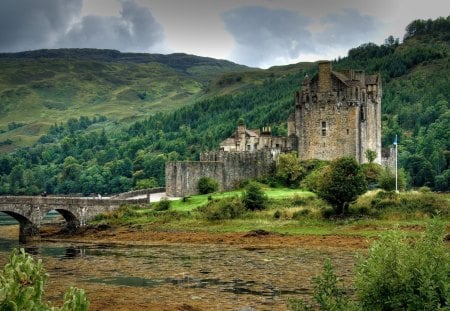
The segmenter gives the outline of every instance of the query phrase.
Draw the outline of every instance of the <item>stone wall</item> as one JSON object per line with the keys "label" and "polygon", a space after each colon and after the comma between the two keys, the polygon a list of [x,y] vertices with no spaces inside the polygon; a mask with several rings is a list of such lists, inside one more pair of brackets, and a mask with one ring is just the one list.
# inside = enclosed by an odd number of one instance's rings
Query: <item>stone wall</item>
{"label": "stone wall", "polygon": [[198,193],[198,180],[203,177],[208,177],[217,181],[219,185],[219,191],[231,190],[241,181],[247,179],[254,179],[272,173],[274,166],[271,151],[240,152],[234,152],[215,151],[211,152],[206,152],[201,155],[200,161],[194,162],[170,162],[166,163],[166,192],[168,196],[180,197]]}
{"label": "stone wall", "polygon": [[330,104],[323,98],[324,103],[318,103],[310,105],[302,105],[297,108],[297,113],[299,113],[297,128],[299,129],[298,138],[299,136],[299,156],[304,159],[317,159],[330,160],[349,155],[358,158],[357,151],[359,146],[357,146],[359,133],[358,123],[359,119],[359,107],[345,103],[339,106],[336,103]]}

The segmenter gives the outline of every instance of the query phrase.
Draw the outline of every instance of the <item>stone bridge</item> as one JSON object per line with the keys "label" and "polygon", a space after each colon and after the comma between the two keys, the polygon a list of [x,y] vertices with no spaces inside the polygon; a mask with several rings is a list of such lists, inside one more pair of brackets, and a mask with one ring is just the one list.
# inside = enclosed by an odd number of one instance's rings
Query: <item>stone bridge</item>
{"label": "stone bridge", "polygon": [[26,196],[0,196],[0,211],[13,217],[19,222],[20,228],[19,241],[24,243],[34,238],[39,236],[39,229],[43,221],[44,216],[53,209],[62,215],[66,222],[66,226],[69,230],[73,231],[86,226],[87,222],[92,219],[97,215],[101,213],[112,211],[125,204],[129,204],[140,205],[148,203],[148,199],[98,199],[83,197],[48,197]]}

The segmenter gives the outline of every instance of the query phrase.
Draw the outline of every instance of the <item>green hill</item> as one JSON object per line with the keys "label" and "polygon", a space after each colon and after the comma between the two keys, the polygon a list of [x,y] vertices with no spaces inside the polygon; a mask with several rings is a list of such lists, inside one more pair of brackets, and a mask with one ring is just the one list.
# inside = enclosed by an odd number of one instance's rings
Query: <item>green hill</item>
{"label": "green hill", "polygon": [[[56,50],[44,50],[16,53],[0,53],[0,130],[7,132],[0,136],[0,141],[11,139],[15,145],[28,145],[48,130],[49,126],[57,122],[65,122],[70,118],[82,116],[106,116],[109,120],[130,122],[136,119],[157,111],[168,111],[195,101],[202,94],[211,80],[222,74],[229,72],[251,71],[254,70],[228,61],[182,54],[173,54],[169,55],[151,54],[122,53],[112,50],[79,49],[60,49]],[[13,131],[9,132],[11,122],[17,124],[12,126]]]}
{"label": "green hill", "polygon": [[[44,190],[51,193],[90,192],[108,193],[125,191],[134,188],[164,184],[164,163],[169,160],[196,159],[202,150],[217,148],[219,142],[228,136],[235,128],[237,120],[242,117],[250,128],[271,126],[276,134],[284,134],[286,130],[286,119],[294,107],[293,92],[298,89],[305,73],[314,74],[316,64],[304,63],[271,68],[267,70],[256,70],[239,67],[237,71],[224,71],[220,74],[202,69],[202,74],[192,73],[191,81],[195,81],[203,87],[180,107],[168,111],[164,109],[133,122],[109,122],[100,117],[71,119],[63,125],[52,125],[33,147],[17,149],[14,153],[0,155],[0,193],[38,193]],[[349,51],[348,56],[333,63],[334,68],[360,68],[371,74],[380,72],[383,78],[383,146],[389,147],[395,135],[399,134],[399,165],[408,173],[410,185],[416,187],[426,185],[435,189],[449,191],[450,184],[450,17],[431,21],[414,21],[409,25],[403,44],[389,37],[384,45],[366,44]],[[184,77],[189,76],[186,67],[157,63],[175,72],[184,72]],[[9,124],[10,130],[2,135],[19,130],[21,124]],[[4,150],[13,146],[3,141]]]}

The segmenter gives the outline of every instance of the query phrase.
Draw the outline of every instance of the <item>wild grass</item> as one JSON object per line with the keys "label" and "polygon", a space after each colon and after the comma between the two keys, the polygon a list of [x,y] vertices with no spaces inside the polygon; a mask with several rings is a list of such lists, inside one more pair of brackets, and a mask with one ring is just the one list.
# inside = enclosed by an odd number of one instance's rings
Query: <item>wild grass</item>
{"label": "wild grass", "polygon": [[[382,232],[397,228],[403,231],[409,236],[416,236],[425,228],[426,224],[432,216],[420,211],[410,212],[404,212],[410,207],[400,206],[399,210],[389,209],[377,211],[371,206],[369,214],[363,207],[371,204],[372,200],[381,192],[373,191],[360,197],[356,203],[351,206],[349,216],[328,219],[323,217],[323,211],[330,207],[313,193],[287,188],[264,188],[269,198],[269,203],[266,209],[255,211],[248,211],[242,210],[237,202],[241,194],[240,190],[208,195],[197,195],[171,202],[168,209],[159,210],[159,204],[154,204],[144,207],[123,207],[116,211],[97,217],[95,223],[108,223],[114,225],[133,225],[137,224],[149,229],[159,231],[185,231],[216,233],[246,232],[261,229],[279,234],[296,235],[330,235],[376,237]],[[447,196],[430,193],[402,193],[398,202],[405,205],[409,202],[422,202],[432,196],[437,196],[434,202],[449,204]],[[214,206],[211,210],[207,212],[208,205]]]}

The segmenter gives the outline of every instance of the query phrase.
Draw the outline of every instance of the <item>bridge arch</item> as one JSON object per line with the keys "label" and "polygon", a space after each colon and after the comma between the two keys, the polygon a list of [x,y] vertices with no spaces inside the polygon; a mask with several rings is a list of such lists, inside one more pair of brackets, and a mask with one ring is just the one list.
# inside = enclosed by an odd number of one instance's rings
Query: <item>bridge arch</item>
{"label": "bridge arch", "polygon": [[46,209],[44,212],[43,210],[42,218],[44,219],[50,212],[54,211],[56,212],[63,217],[66,223],[65,227],[70,231],[77,229],[80,225],[80,221],[78,215],[76,215],[71,211],[67,209],[63,208],[54,208],[50,209]]}
{"label": "bridge arch", "polygon": [[25,243],[29,238],[30,237],[39,235],[39,230],[37,225],[30,220],[30,219],[23,215],[13,211],[5,210],[1,209],[0,212],[2,212],[12,217],[19,222],[19,240],[21,243]]}

